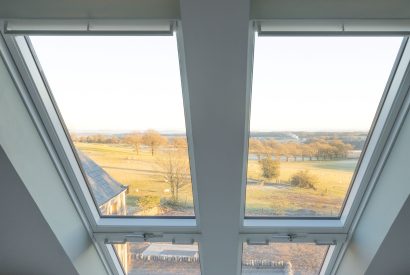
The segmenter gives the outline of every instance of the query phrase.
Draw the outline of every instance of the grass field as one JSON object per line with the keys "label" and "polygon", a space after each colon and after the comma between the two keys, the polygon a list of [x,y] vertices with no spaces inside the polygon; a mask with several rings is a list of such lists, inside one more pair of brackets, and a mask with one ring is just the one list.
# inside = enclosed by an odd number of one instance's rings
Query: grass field
{"label": "grass field", "polygon": [[[248,182],[246,192],[246,215],[257,216],[267,215],[282,216],[286,215],[297,216],[335,216],[339,214],[342,205],[351,180],[356,163],[356,160],[280,162],[280,177],[269,184],[263,185],[259,183],[262,179],[260,166],[256,160],[249,160],[248,167]],[[142,148],[137,156],[131,145],[117,144],[76,143],[75,146],[90,157],[115,179],[123,184],[128,185],[127,203],[128,215],[193,215],[192,184],[187,184],[180,189],[178,206],[156,208],[151,211],[143,212],[138,207],[138,198],[146,196],[153,196],[169,200],[171,195],[169,191],[170,187],[168,183],[164,181],[164,174],[157,161],[165,154],[159,150],[153,157],[149,148]],[[291,176],[297,172],[307,170],[317,177],[316,190],[290,186],[288,182]]]}
{"label": "grass field", "polygon": [[[246,193],[246,214],[259,216],[264,215],[287,216],[335,216],[339,214],[356,165],[356,160],[313,161],[285,162],[280,162],[280,177],[276,180],[272,180],[273,184],[263,185],[257,183],[262,180],[259,164],[256,160],[249,160],[248,165],[248,183]],[[290,186],[289,180],[297,171],[307,171],[316,177],[316,190]]]}
{"label": "grass field", "polygon": [[181,188],[179,195],[179,206],[172,209],[157,209],[144,213],[140,213],[137,204],[138,198],[146,196],[156,196],[162,199],[170,199],[171,195],[169,191],[170,187],[164,180],[164,174],[158,164],[158,160],[163,153],[159,151],[153,156],[148,148],[139,151],[138,156],[131,145],[117,144],[75,143],[76,148],[85,153],[116,180],[121,183],[128,186],[127,202],[128,214],[157,215],[193,215],[192,185],[190,183]]}

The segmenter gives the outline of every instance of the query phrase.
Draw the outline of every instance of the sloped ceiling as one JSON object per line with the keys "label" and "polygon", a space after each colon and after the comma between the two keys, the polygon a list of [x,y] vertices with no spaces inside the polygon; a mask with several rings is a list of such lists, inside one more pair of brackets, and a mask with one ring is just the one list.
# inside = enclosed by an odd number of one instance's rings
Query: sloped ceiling
{"label": "sloped ceiling", "polygon": [[3,150],[0,145],[0,215],[1,219],[0,226],[0,274],[32,274],[53,275],[57,274],[64,275],[69,275],[78,274],[70,260],[57,240],[54,234],[47,223]]}
{"label": "sloped ceiling", "polygon": [[409,235],[410,229],[410,197],[409,197],[393,224],[376,255],[373,259],[365,275],[384,275],[388,274],[405,275],[410,273],[410,239]]}

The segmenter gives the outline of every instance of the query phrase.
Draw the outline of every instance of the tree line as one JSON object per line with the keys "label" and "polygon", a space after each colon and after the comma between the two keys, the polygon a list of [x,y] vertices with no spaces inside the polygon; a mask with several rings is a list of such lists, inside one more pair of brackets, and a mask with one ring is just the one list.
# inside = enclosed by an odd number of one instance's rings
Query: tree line
{"label": "tree line", "polygon": [[353,149],[353,145],[345,143],[341,140],[337,139],[328,140],[322,139],[315,139],[305,143],[287,142],[281,143],[273,139],[261,139],[251,138],[249,142],[249,153],[256,155],[259,160],[268,156],[279,160],[283,157],[287,162],[291,159],[301,159],[302,161],[306,159],[313,160],[323,160],[346,159],[349,151]]}
{"label": "tree line", "polygon": [[174,137],[170,138],[162,135],[157,131],[153,130],[148,130],[144,132],[136,132],[120,136],[112,135],[94,134],[96,135],[79,136],[75,134],[71,134],[71,137],[74,142],[93,143],[118,144],[127,144],[132,145],[138,156],[139,153],[142,146],[150,147],[152,157],[160,146],[169,146],[174,147],[180,149],[187,149],[187,141],[185,137]]}
{"label": "tree line", "polygon": [[[339,139],[313,139],[306,143],[286,142],[282,143],[272,139],[263,139],[251,138],[249,142],[249,153],[256,155],[259,160],[267,156],[271,156],[278,160],[284,158],[286,161],[299,159],[303,160],[307,159],[312,160],[322,160],[345,159],[349,151],[354,149],[350,143],[345,143]],[[151,155],[154,155],[158,148],[162,146],[171,146],[177,148],[187,148],[187,142],[185,137],[167,137],[154,130],[148,130],[144,132],[136,132],[121,136],[97,134],[94,135],[80,136],[73,134],[71,135],[73,142],[118,144],[123,143],[132,145],[138,155],[142,146],[150,147]]]}

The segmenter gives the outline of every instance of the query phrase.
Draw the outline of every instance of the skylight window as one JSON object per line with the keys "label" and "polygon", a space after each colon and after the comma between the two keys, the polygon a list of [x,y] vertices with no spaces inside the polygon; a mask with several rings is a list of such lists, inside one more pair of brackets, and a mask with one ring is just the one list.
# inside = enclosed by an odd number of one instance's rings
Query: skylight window
{"label": "skylight window", "polygon": [[256,36],[255,45],[251,105],[245,215],[250,216],[325,217],[338,217],[341,212],[357,167],[366,148],[366,141],[371,131],[371,127],[402,41],[401,37],[272,37]]}
{"label": "skylight window", "polygon": [[164,242],[131,242],[129,243],[113,245],[118,258],[120,260],[122,267],[126,274],[139,275],[201,275],[200,269],[198,245],[197,243],[191,244],[175,244]]}
{"label": "skylight window", "polygon": [[289,274],[312,275],[316,275],[320,273],[322,266],[328,250],[328,245],[320,246],[309,243],[272,243],[265,245],[249,245],[245,243],[243,245],[242,268],[242,275],[261,274]]}
{"label": "skylight window", "polygon": [[171,36],[31,36],[30,40],[60,114],[60,118],[63,122],[92,195],[101,215],[140,216],[194,216],[194,211],[188,147],[176,35]]}
{"label": "skylight window", "polygon": [[[170,274],[201,274],[200,266],[217,273],[241,274],[331,274],[335,269],[345,241],[349,238],[362,201],[374,184],[372,176],[378,174],[379,157],[387,155],[391,140],[395,139],[395,121],[408,88],[404,82],[410,57],[407,41],[399,37],[367,37],[328,36],[276,37],[260,28],[265,22],[253,22],[259,35],[255,39],[252,94],[238,93],[239,103],[250,99],[250,120],[246,122],[243,116],[235,116],[236,125],[222,134],[241,129],[249,122],[249,146],[243,151],[243,135],[238,134],[229,139],[221,138],[220,149],[228,158],[216,158],[212,151],[203,153],[210,136],[194,133],[200,156],[198,160],[201,192],[195,195],[194,158],[191,137],[190,112],[200,128],[213,125],[214,117],[207,118],[205,111],[216,101],[227,96],[222,90],[203,102],[206,109],[196,108],[189,110],[187,106],[202,106],[194,84],[191,101],[187,101],[189,92],[182,84],[196,78],[195,74],[181,74],[180,70],[195,68],[190,49],[197,44],[190,39],[184,41],[180,32],[181,22],[102,21],[96,20],[74,22],[78,30],[60,28],[68,23],[48,21],[20,24],[21,29],[9,28],[4,36],[11,59],[10,72],[18,85],[21,96],[76,208],[92,234],[99,254],[113,274],[165,275]],[[240,164],[215,176],[221,179],[214,190],[207,177],[214,171],[220,172],[242,153],[249,154],[245,161],[247,176],[245,206],[238,208],[242,186],[235,184],[240,175]],[[234,104],[227,110],[243,114],[245,104]],[[194,214],[194,206],[200,200],[203,217]],[[235,223],[221,221],[231,214]],[[205,81],[212,81],[216,76],[203,75]],[[158,24],[167,27],[161,32],[154,26]],[[229,154],[231,148],[237,148],[238,155]],[[235,179],[218,189],[231,176]],[[234,75],[245,76],[244,69]],[[184,56],[183,48],[189,49]]]}

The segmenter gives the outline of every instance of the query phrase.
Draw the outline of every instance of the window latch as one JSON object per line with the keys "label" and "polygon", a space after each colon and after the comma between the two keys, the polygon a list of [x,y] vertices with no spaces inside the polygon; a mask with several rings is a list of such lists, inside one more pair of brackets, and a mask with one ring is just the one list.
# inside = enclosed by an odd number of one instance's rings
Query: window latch
{"label": "window latch", "polygon": [[106,238],[105,241],[106,244],[123,244],[130,241],[131,242],[137,239],[138,240],[148,241],[149,240],[155,238],[162,238],[163,236],[162,234],[148,233],[135,233],[137,234],[133,234],[125,235],[124,238],[118,239],[110,239]]}
{"label": "window latch", "polygon": [[296,238],[301,237],[296,234],[292,233],[289,233],[285,235],[273,235],[272,237],[275,239],[287,239],[287,241],[292,242],[296,239]]}
{"label": "window latch", "polygon": [[[287,242],[292,242],[298,237],[297,235],[293,233],[288,233],[290,234],[282,235],[272,235],[273,239],[283,239],[289,241]],[[270,241],[269,239],[261,240],[256,240],[248,239],[247,242],[248,245],[269,245]]]}
{"label": "window latch", "polygon": [[142,240],[146,241],[153,238],[160,238],[164,236],[162,234],[148,233],[142,233],[140,234],[135,234],[127,235],[125,236],[126,240],[128,238],[132,239],[133,238],[144,239]]}

